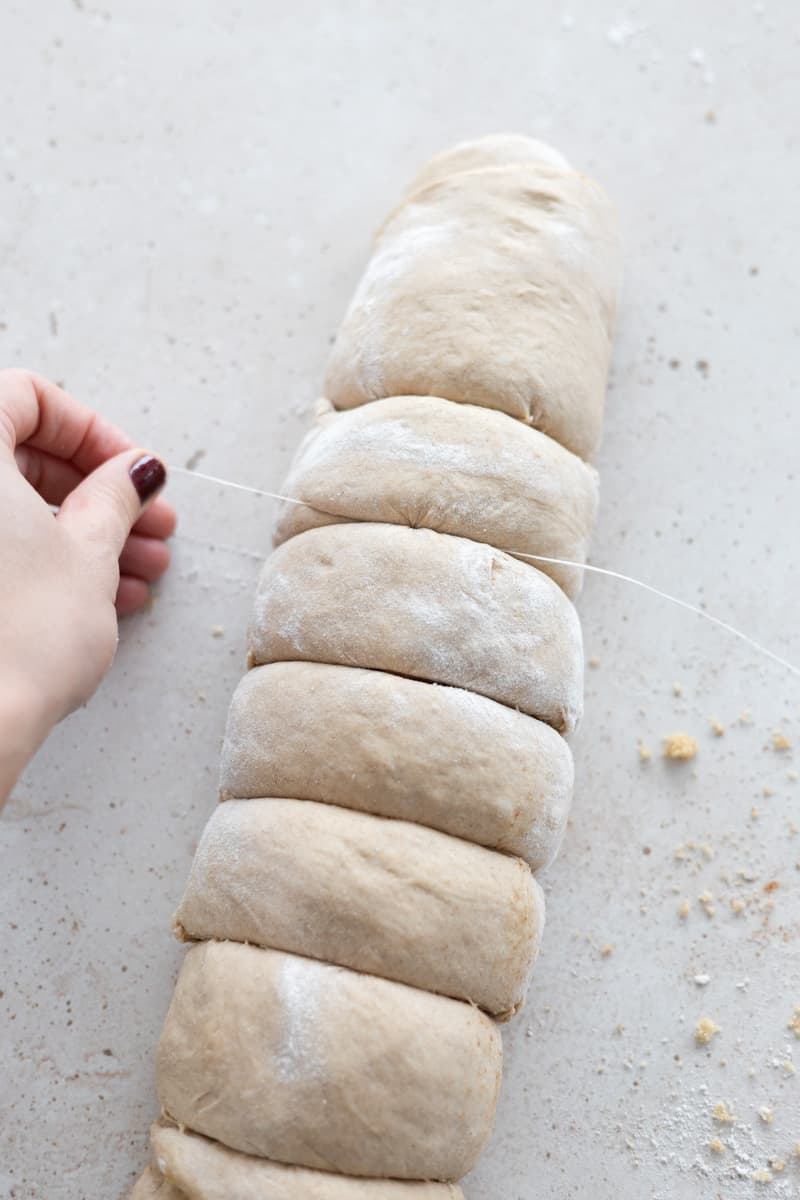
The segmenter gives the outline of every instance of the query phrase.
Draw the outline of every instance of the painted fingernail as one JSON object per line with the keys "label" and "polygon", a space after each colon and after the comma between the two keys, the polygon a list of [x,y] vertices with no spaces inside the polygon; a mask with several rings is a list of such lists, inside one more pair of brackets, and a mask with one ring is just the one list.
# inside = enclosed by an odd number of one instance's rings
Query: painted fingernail
{"label": "painted fingernail", "polygon": [[165,484],[167,474],[165,466],[159,459],[152,455],[144,455],[135,461],[129,469],[129,474],[134,486],[143,505],[155,495]]}

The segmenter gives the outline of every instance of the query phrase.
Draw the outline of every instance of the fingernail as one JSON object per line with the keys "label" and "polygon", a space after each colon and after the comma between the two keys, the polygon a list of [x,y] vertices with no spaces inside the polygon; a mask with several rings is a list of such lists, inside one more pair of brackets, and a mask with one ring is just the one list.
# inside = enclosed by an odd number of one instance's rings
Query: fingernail
{"label": "fingernail", "polygon": [[143,506],[165,485],[167,473],[164,464],[156,457],[148,454],[141,457],[134,462],[129,469],[129,474]]}

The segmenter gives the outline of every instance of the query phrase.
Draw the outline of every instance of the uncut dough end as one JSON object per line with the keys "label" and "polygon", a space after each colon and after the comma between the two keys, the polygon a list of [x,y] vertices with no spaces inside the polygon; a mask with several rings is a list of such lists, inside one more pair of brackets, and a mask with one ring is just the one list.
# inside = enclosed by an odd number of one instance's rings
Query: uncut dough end
{"label": "uncut dough end", "polygon": [[567,171],[572,169],[567,159],[557,150],[548,144],[523,135],[506,133],[491,135],[478,139],[463,141],[433,156],[416,175],[406,193],[408,197],[417,191],[452,175],[466,171],[531,162],[543,164]]}
{"label": "uncut dough end", "polygon": [[478,542],[421,529],[382,524],[362,523],[326,526],[307,531],[283,544],[268,558],[260,576],[248,641],[252,662],[299,660],[339,664],[380,670],[473,691],[534,716],[567,735],[576,727],[583,709],[583,654],[581,628],[575,609],[556,584],[536,568]]}
{"label": "uncut dough end", "polygon": [[317,663],[282,662],[252,669],[240,682],[231,701],[221,758],[220,792],[223,799],[277,796],[316,800],[424,825],[523,858],[534,870],[550,864],[563,837],[571,801],[574,771],[570,747],[550,726],[474,693],[378,672]]}
{"label": "uncut dough end", "polygon": [[229,942],[206,942],[193,946],[185,957],[159,1043],[156,1058],[156,1088],[162,1111],[174,1121],[247,1154],[348,1175],[455,1182],[472,1169],[492,1130],[502,1067],[502,1043],[496,1023],[468,1004],[309,959]]}
{"label": "uncut dough end", "polygon": [[[154,1158],[163,1174],[182,1190],[170,1196],[160,1191],[152,1194],[160,1200],[177,1200],[179,1195],[187,1200],[463,1200],[463,1193],[456,1185],[347,1177],[255,1158],[227,1148],[219,1143],[159,1121],[151,1128],[151,1140]],[[130,1200],[148,1200],[145,1195]]]}

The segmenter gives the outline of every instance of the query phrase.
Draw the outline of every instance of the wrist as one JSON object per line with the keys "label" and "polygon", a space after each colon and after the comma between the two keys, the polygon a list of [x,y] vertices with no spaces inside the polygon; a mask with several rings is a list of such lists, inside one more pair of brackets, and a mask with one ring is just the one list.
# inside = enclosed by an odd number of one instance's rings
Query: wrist
{"label": "wrist", "polygon": [[5,675],[0,680],[0,807],[7,797],[22,771],[45,739],[55,721],[29,680]]}

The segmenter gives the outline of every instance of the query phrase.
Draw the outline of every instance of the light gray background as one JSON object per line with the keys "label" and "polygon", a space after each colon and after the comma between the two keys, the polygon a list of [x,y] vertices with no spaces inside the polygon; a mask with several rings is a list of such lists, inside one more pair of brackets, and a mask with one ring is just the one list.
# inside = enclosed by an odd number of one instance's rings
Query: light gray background
{"label": "light gray background", "polygon": [[[792,3],[685,2],[443,3],[5,0],[0,18],[0,360],[46,371],[179,465],[202,449],[200,469],[267,489],[277,487],[317,394],[329,344],[366,256],[370,234],[426,155],[464,137],[509,128],[548,138],[610,189],[623,215],[626,275],[601,468],[604,500],[592,558],[700,603],[799,661],[798,445],[800,16]],[[775,727],[799,734],[800,680],[697,619],[625,584],[593,577],[580,602],[589,668],[585,724],[575,742],[578,782],[571,830],[560,862],[545,875],[549,912],[545,946],[525,1013],[507,1028],[507,1070],[495,1137],[466,1189],[469,1200],[537,1200],[541,1197],[734,1197],[800,1194],[800,1079],[788,1070],[800,1049],[786,1025],[800,999],[799,805],[791,758],[765,748]],[[177,477],[170,492],[182,513],[173,569],[149,613],[125,624],[117,664],[99,696],[55,733],[0,819],[2,1050],[0,1196],[41,1200],[120,1197],[146,1158],[146,1129],[154,1113],[151,1058],[180,956],[168,930],[197,836],[214,802],[218,749],[229,695],[243,667],[245,626],[259,557],[269,545],[270,503]],[[699,737],[697,761],[677,766],[659,759],[661,735],[679,729]],[[709,1050],[695,1048],[691,1029],[707,1013],[722,1027]],[[751,1181],[772,1155],[787,1162],[769,1186]],[[725,1098],[738,1122],[715,1126],[711,1109]],[[653,761],[639,764],[637,738],[653,748]],[[721,1158],[708,1150],[715,1132],[729,1145]],[[714,896],[712,917],[695,900],[707,888]],[[738,918],[728,902],[738,895],[750,904]],[[682,896],[693,902],[688,921],[676,915]],[[721,740],[710,734],[711,716],[727,725]]]}

